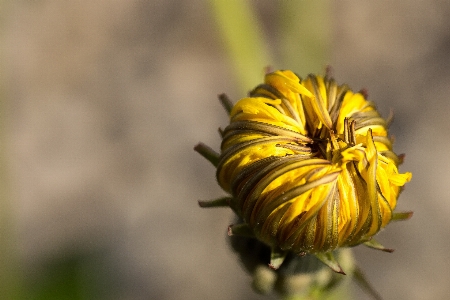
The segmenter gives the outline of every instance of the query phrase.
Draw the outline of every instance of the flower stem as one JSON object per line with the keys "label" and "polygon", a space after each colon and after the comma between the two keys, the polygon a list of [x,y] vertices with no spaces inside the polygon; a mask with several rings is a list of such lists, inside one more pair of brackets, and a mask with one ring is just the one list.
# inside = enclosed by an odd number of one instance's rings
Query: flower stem
{"label": "flower stem", "polygon": [[279,32],[280,40],[280,51],[282,54],[282,68],[294,69],[299,74],[322,73],[329,62],[331,45],[331,0],[317,0],[315,1],[281,1],[279,12],[280,28]]}
{"label": "flower stem", "polygon": [[234,68],[236,77],[236,82],[242,93],[248,93],[248,86],[255,86],[264,74],[264,68],[269,65],[274,63],[269,54],[266,41],[255,13],[251,6],[251,2],[247,1],[210,0],[214,20],[215,19],[221,34],[225,49],[228,53]]}

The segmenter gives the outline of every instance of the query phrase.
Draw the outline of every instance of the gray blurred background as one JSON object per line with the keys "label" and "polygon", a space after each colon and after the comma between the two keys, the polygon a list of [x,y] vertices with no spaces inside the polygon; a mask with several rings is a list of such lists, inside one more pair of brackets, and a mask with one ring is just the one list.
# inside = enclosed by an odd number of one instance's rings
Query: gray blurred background
{"label": "gray blurred background", "polygon": [[[2,3],[1,12],[1,52],[3,99],[0,115],[2,127],[3,171],[7,189],[1,215],[10,219],[9,236],[15,243],[13,252],[24,268],[22,280],[27,289],[48,296],[55,282],[80,293],[79,298],[62,296],[58,299],[273,299],[254,294],[250,287],[250,278],[240,267],[225,238],[232,214],[227,209],[201,210],[196,201],[224,195],[216,185],[213,167],[192,150],[200,140],[217,149],[220,141],[216,128],[226,125],[227,117],[215,97],[224,91],[233,99],[245,96],[240,93],[207,1],[119,1],[85,1],[16,0]],[[386,117],[391,107],[397,113],[392,132],[396,137],[395,151],[408,154],[400,171],[411,171],[414,177],[400,197],[399,210],[415,210],[415,216],[407,222],[391,224],[378,239],[396,250],[392,255],[360,247],[354,250],[360,266],[385,299],[447,299],[450,292],[449,163],[450,61],[450,3],[446,1],[337,1],[332,3],[332,50],[330,63],[338,83],[347,83],[357,91],[364,87]],[[278,31],[272,20],[277,12],[277,1],[252,1],[272,47],[276,53]],[[370,299],[355,284],[355,299]],[[291,68],[285,64],[273,68]]]}

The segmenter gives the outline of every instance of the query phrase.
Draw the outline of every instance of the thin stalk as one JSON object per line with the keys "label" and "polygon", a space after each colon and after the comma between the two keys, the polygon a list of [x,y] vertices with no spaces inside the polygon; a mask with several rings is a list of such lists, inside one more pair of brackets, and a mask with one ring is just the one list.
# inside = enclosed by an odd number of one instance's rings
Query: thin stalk
{"label": "thin stalk", "polygon": [[260,24],[252,7],[250,1],[211,0],[210,2],[214,19],[216,22],[227,53],[233,66],[236,83],[242,93],[245,94],[254,86],[261,82],[265,72],[264,69],[274,63],[269,54],[268,48]]}
{"label": "thin stalk", "polygon": [[280,48],[282,68],[293,70],[301,76],[305,76],[310,73],[316,73],[323,74],[325,69],[330,62],[331,44],[331,12],[332,4],[330,0],[317,0],[313,1],[280,1],[279,14],[280,29],[279,31],[280,43]]}

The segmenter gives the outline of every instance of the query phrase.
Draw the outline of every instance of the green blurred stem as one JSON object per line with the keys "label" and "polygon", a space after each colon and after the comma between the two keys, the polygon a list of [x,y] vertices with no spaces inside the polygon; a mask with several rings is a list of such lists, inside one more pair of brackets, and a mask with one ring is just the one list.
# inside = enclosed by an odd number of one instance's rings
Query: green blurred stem
{"label": "green blurred stem", "polygon": [[213,16],[216,21],[225,48],[228,53],[234,68],[234,74],[237,81],[236,82],[241,92],[245,94],[253,87],[260,83],[265,72],[264,68],[269,66],[274,63],[269,54],[267,43],[264,38],[259,22],[252,7],[250,1],[210,0]]}
{"label": "green blurred stem", "polygon": [[280,44],[280,48],[282,68],[293,70],[298,74],[303,77],[310,73],[316,73],[323,74],[325,69],[330,62],[331,36],[331,30],[332,26],[331,17],[331,12],[332,4],[330,0],[316,0],[314,1],[279,1],[279,13],[280,31],[279,29]]}

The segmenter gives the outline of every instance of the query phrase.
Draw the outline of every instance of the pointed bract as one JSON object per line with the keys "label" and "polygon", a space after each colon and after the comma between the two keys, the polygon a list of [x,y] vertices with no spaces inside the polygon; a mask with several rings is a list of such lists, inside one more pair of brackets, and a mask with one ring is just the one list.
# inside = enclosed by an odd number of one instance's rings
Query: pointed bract
{"label": "pointed bract", "polygon": [[207,201],[201,200],[198,201],[199,206],[203,208],[222,207],[229,207],[230,202],[232,198],[230,197],[223,197],[216,199]]}
{"label": "pointed bract", "polygon": [[336,260],[332,252],[328,252],[324,253],[316,253],[315,256],[321,261],[333,270],[334,272],[346,275],[346,274],[342,269],[338,262]]}
{"label": "pointed bract", "polygon": [[269,265],[270,268],[274,270],[277,270],[281,265],[284,261],[286,257],[287,253],[286,252],[276,248],[272,248],[271,253],[271,257]]}
{"label": "pointed bract", "polygon": [[386,248],[381,244],[374,239],[372,237],[372,239],[364,243],[365,246],[378,250],[379,250],[390,253],[394,252],[394,249]]}

